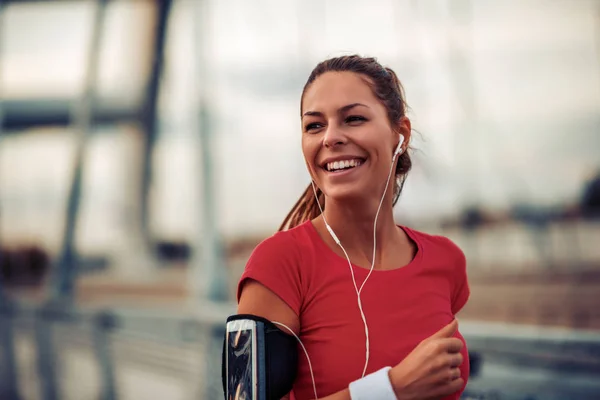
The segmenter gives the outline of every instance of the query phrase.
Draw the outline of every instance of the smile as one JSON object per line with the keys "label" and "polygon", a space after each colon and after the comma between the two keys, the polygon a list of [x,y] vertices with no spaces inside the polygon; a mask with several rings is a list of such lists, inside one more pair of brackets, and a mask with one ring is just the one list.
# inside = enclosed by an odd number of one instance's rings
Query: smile
{"label": "smile", "polygon": [[358,158],[353,158],[355,159],[342,160],[330,162],[325,164],[324,169],[329,172],[340,172],[361,166],[365,160]]}

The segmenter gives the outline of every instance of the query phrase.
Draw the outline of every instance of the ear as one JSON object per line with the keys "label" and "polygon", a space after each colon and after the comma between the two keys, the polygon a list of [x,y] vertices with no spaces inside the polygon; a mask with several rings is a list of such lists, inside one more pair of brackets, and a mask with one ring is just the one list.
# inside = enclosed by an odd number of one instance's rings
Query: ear
{"label": "ear", "polygon": [[[396,126],[395,132],[400,136],[401,136],[396,143],[395,150],[400,145],[404,149],[399,152],[403,153],[406,149],[410,141],[411,135],[411,123],[407,116],[403,116],[400,120]],[[401,144],[399,143],[404,142]]]}

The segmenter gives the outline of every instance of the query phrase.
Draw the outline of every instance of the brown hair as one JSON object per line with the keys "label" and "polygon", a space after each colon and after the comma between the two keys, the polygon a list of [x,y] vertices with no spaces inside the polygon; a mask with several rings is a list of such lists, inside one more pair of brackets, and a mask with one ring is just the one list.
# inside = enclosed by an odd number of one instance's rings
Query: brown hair
{"label": "brown hair", "polygon": [[[312,71],[303,89],[301,100],[301,112],[302,110],[302,100],[308,88],[319,76],[327,72],[353,72],[364,76],[372,91],[386,108],[390,124],[395,127],[406,114],[407,109],[403,87],[393,70],[383,66],[374,58],[352,55],[332,58],[319,63]],[[321,213],[310,183],[307,188],[286,217],[279,229],[280,231],[292,228],[315,218]],[[399,158],[395,173],[395,183],[393,203],[395,206],[403,187],[406,176],[412,165],[408,152],[404,152]],[[319,203],[324,207],[324,196],[320,189],[316,188]]]}

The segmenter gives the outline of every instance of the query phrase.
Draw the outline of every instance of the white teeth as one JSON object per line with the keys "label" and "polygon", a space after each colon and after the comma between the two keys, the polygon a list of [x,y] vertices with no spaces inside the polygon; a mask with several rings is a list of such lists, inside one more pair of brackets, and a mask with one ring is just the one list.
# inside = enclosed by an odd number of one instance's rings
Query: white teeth
{"label": "white teeth", "polygon": [[349,168],[353,167],[360,166],[362,162],[360,159],[353,159],[349,160],[338,161],[327,163],[326,168],[328,171],[332,171]]}

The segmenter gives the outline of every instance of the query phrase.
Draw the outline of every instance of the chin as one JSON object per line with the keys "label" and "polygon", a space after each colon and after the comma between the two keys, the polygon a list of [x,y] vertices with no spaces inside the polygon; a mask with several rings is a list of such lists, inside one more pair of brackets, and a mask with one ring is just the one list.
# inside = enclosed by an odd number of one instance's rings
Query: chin
{"label": "chin", "polygon": [[336,202],[345,203],[351,203],[366,199],[368,197],[369,192],[366,188],[362,188],[355,184],[353,185],[338,185],[332,186],[325,188],[324,192],[328,198]]}

